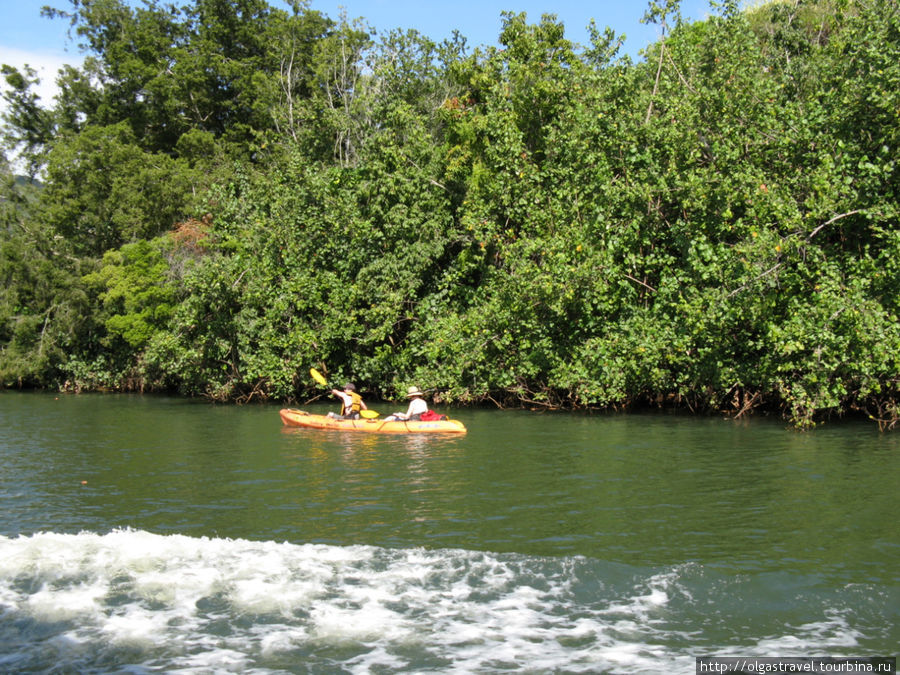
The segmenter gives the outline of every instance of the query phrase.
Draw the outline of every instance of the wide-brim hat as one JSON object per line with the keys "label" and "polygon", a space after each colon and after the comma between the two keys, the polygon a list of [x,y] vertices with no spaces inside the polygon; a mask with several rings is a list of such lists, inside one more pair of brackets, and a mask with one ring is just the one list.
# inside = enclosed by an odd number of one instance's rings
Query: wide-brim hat
{"label": "wide-brim hat", "polygon": [[410,386],[407,391],[406,397],[420,396],[424,396],[423,392],[422,392],[415,386]]}

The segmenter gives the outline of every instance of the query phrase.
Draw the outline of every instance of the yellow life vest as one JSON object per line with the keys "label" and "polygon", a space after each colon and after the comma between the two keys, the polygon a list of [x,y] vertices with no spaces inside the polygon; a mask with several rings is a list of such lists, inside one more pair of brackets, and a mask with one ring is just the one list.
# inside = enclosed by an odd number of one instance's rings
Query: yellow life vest
{"label": "yellow life vest", "polygon": [[360,395],[355,392],[350,392],[350,394],[352,401],[350,406],[345,405],[343,406],[342,415],[346,416],[347,415],[358,413],[360,412],[361,408],[362,399]]}

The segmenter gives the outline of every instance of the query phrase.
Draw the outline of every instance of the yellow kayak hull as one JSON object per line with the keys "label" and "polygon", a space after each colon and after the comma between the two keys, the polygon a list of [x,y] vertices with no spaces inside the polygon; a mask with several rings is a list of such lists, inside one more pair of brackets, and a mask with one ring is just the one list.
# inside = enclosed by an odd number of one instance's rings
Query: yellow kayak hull
{"label": "yellow kayak hull", "polygon": [[387,421],[383,419],[338,420],[325,416],[294,409],[282,409],[279,414],[285,426],[344,431],[357,431],[373,433],[392,433],[396,434],[415,433],[466,433],[466,428],[462,423],[456,420],[420,421]]}

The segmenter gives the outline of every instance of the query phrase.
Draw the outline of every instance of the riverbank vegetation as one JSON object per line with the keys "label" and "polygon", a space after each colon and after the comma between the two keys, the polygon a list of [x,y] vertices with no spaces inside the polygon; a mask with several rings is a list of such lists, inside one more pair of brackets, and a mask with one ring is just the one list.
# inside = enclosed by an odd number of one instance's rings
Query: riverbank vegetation
{"label": "riverbank vegetation", "polygon": [[226,401],[299,400],[316,394],[307,371],[314,365],[337,381],[352,378],[369,398],[392,398],[414,382],[447,402],[614,409],[647,404],[737,415],[776,410],[800,428],[855,411],[891,429],[900,417],[900,168],[900,10],[894,0],[778,0],[743,9],[733,0],[717,3],[703,22],[682,22],[677,0],[650,1],[645,19],[660,28],[660,39],[638,61],[620,54],[621,36],[593,25],[591,45],[572,45],[556,17],[505,13],[498,47],[469,47],[462,35],[438,44],[414,32],[376,32],[359,20],[325,17],[297,0],[287,12],[259,0],[192,0],[183,6],[151,0],[137,10],[118,0],[73,0],[70,7],[46,12],[68,22],[87,59],[59,73],[60,94],[51,107],[41,107],[34,96],[35,72],[4,67],[4,141],[36,181],[21,181],[4,161],[0,205],[0,382],[6,387],[168,391]]}

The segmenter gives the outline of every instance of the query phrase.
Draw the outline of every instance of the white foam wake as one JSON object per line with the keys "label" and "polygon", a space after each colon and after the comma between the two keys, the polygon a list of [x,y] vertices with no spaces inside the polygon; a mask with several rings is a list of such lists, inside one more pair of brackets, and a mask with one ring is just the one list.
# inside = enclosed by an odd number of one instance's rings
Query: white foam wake
{"label": "white foam wake", "polygon": [[673,605],[691,603],[690,592],[681,581],[683,567],[649,574],[579,558],[552,558],[455,550],[392,549],[163,536],[130,529],[103,534],[40,534],[0,540],[0,645],[0,670],[38,670],[61,664],[75,670],[129,667],[129,671],[203,672],[398,672],[614,672],[619,673],[694,672],[693,646],[702,637],[671,617]]}

